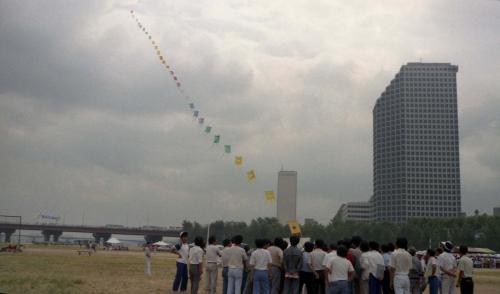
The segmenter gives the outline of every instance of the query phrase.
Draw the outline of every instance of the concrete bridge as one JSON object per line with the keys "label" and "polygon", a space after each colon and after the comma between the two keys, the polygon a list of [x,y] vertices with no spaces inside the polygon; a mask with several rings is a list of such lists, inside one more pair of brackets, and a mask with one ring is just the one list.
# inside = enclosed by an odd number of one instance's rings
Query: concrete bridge
{"label": "concrete bridge", "polygon": [[178,237],[181,229],[177,228],[164,228],[148,226],[146,227],[132,227],[110,226],[93,226],[73,225],[51,224],[33,224],[25,223],[21,224],[0,222],[0,233],[5,233],[5,242],[10,242],[12,236],[16,230],[37,230],[41,232],[46,242],[50,241],[52,235],[52,240],[56,243],[63,232],[91,233],[97,243],[108,240],[112,234],[127,235],[140,235],[144,236],[145,240],[153,242],[159,241],[164,237]]}

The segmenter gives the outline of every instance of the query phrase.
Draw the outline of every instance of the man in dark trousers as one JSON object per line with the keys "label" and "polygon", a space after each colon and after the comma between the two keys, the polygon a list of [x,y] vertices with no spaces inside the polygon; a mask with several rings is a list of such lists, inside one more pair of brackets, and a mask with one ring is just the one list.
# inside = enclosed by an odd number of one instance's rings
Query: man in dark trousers
{"label": "man in dark trousers", "polygon": [[302,252],[297,246],[300,240],[298,236],[290,236],[290,247],[284,250],[283,257],[283,267],[285,275],[284,288],[283,293],[292,294],[299,294],[299,272],[302,265]]}

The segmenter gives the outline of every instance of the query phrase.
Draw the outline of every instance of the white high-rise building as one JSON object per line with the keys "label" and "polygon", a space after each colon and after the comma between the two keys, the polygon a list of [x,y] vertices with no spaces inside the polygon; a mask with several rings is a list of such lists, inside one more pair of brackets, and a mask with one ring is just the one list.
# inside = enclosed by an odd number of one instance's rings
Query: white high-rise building
{"label": "white high-rise building", "polygon": [[292,220],[296,220],[297,216],[297,171],[280,171],[278,174],[277,202],[277,217],[280,223],[285,224]]}

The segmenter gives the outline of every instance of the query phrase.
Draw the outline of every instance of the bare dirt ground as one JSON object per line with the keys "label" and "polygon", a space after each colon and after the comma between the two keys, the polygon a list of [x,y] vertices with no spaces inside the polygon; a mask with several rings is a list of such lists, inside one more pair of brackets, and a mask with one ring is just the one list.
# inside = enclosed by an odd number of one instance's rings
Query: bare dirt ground
{"label": "bare dirt ground", "polygon": [[[153,253],[152,262],[152,276],[147,278],[144,274],[144,257],[142,251],[100,251],[90,256],[77,254],[78,247],[68,247],[57,246],[53,247],[27,247],[24,253],[0,253],[0,293],[119,293],[171,293],[170,288],[175,272],[175,255],[163,252]],[[477,270],[475,279],[476,283],[475,293],[486,294],[500,293],[500,269],[496,270]],[[220,293],[221,276],[219,279],[219,288],[218,293]],[[200,287],[199,293],[204,293],[204,288]],[[204,287],[204,281],[199,285]]]}

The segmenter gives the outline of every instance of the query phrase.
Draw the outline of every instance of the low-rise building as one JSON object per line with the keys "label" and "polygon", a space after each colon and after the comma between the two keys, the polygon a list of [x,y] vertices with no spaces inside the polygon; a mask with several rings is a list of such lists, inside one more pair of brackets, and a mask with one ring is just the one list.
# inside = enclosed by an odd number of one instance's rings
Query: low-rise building
{"label": "low-rise building", "polygon": [[350,202],[342,204],[337,213],[335,219],[346,221],[373,221],[373,206],[371,201],[366,201],[364,202]]}

